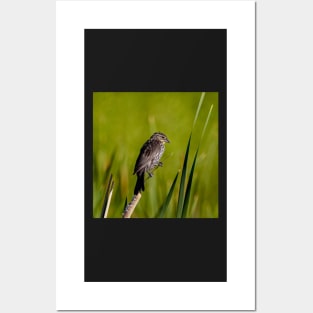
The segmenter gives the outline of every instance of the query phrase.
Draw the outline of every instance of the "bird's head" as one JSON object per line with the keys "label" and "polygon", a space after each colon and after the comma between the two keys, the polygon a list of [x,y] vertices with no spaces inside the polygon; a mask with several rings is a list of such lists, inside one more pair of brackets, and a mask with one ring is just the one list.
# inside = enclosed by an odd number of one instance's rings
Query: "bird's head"
{"label": "bird's head", "polygon": [[164,143],[170,143],[169,139],[167,137],[164,133],[159,132],[155,132],[151,137],[150,139],[162,141],[160,142]]}

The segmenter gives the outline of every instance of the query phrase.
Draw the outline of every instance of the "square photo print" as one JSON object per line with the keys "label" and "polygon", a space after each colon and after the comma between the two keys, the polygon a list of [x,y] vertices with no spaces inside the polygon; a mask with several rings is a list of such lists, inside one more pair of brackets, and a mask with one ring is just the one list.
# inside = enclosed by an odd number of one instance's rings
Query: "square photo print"
{"label": "square photo print", "polygon": [[218,128],[219,96],[218,92],[93,92],[93,218],[219,218],[218,197],[219,139]]}

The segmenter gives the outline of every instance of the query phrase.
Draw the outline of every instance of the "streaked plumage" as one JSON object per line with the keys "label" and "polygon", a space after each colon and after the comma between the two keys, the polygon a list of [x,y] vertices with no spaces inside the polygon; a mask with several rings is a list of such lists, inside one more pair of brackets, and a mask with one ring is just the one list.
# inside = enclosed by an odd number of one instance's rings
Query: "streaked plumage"
{"label": "streaked plumage", "polygon": [[137,176],[137,180],[134,192],[135,195],[140,192],[145,190],[144,183],[145,173],[147,172],[150,177],[152,177],[152,171],[158,166],[162,166],[160,159],[164,152],[165,148],[165,143],[170,143],[166,135],[160,132],[155,132],[150,138],[150,139],[145,142],[141,149],[135,165],[134,172]]}

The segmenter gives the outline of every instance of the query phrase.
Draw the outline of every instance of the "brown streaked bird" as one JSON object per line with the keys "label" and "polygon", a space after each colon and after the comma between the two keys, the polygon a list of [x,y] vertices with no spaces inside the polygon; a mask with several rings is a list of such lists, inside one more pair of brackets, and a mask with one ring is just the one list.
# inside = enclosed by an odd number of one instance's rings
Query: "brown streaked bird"
{"label": "brown streaked bird", "polygon": [[135,186],[134,193],[136,196],[140,192],[145,190],[144,183],[145,173],[148,173],[149,177],[152,177],[152,171],[157,167],[163,165],[160,159],[164,152],[165,148],[165,144],[170,142],[165,134],[160,132],[155,132],[150,138],[150,139],[145,142],[141,149],[135,165],[134,172],[133,174],[137,174],[137,181]]}

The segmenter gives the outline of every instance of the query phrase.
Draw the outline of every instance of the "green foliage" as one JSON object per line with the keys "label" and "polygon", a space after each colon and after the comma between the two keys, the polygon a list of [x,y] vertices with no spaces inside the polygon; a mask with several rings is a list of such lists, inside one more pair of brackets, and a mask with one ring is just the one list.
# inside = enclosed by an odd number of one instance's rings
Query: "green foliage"
{"label": "green foliage", "polygon": [[188,142],[184,159],[184,161],[182,173],[180,185],[178,199],[177,214],[177,218],[182,217],[182,213],[184,204],[184,200],[185,184],[186,175],[187,167],[189,152],[190,146],[191,136],[190,134]]}
{"label": "green foliage", "polygon": [[181,217],[187,217],[187,212],[189,204],[190,196],[191,192],[191,188],[192,184],[193,176],[194,171],[197,158],[198,152],[198,150],[197,149],[194,159],[190,173],[187,185],[185,195],[183,208]]}
{"label": "green foliage", "polygon": [[[214,92],[206,93],[190,92],[95,92],[93,96],[93,217],[101,217],[104,197],[111,172],[114,180],[114,188],[108,217],[114,217],[121,218],[126,199],[131,199],[136,181],[136,175],[132,175],[136,159],[143,144],[155,131],[165,132],[171,143],[166,145],[166,149],[162,159],[163,167],[156,169],[152,178],[146,179],[145,185],[146,189],[143,193],[141,199],[134,212],[132,217],[203,217],[214,218],[218,217],[218,93]],[[190,169],[184,162],[186,155],[186,143],[192,131],[192,139],[188,146],[188,152],[195,156]],[[185,168],[184,184],[180,195],[180,188],[175,188],[178,177],[178,170],[182,175]],[[187,178],[187,185],[185,191],[185,182]],[[210,113],[213,103],[213,109]],[[180,210],[178,215],[178,206]]]}
{"label": "green foliage", "polygon": [[180,173],[177,173],[175,177],[169,192],[163,205],[162,206],[159,211],[160,211],[157,217],[164,217],[164,215],[167,210],[172,197],[175,186],[177,181],[178,175]]}

